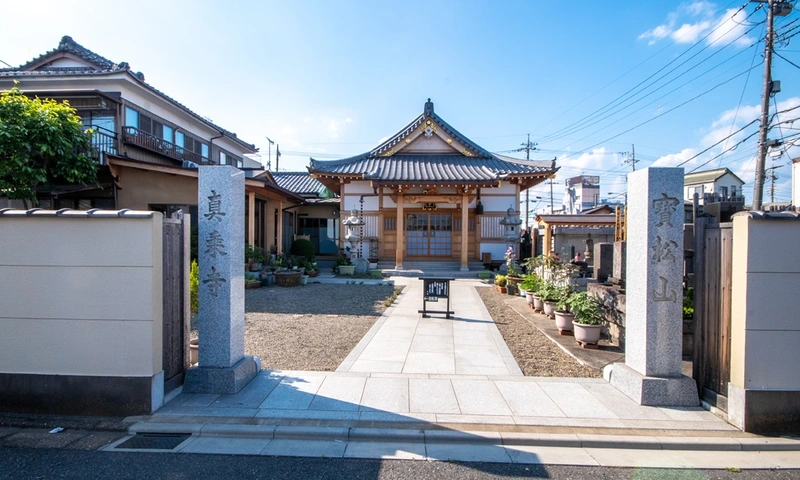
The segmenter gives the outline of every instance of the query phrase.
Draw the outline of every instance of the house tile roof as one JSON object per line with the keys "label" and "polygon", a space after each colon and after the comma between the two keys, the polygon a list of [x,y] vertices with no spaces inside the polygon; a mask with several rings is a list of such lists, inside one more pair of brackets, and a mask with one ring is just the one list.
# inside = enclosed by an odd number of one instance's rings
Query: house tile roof
{"label": "house tile roof", "polygon": [[689,185],[713,182],[725,175],[729,174],[736,178],[742,184],[746,183],[743,181],[731,171],[727,168],[716,169],[689,173],[684,175],[684,185]]}
{"label": "house tile roof", "polygon": [[[74,75],[106,75],[118,73],[128,73],[142,85],[199,120],[224,134],[243,146],[253,151],[258,151],[255,145],[246,142],[238,138],[236,134],[217,125],[193,111],[181,103],[146,82],[144,75],[140,72],[132,72],[127,62],[115,63],[87,49],[73,40],[70,36],[63,36],[56,49],[47,52],[17,68],[0,68],[0,78],[55,76],[63,77]],[[63,67],[37,66],[42,60],[59,53],[70,53],[92,64],[92,66],[82,67]]]}
{"label": "house tile roof", "polygon": [[[370,152],[344,159],[331,161],[319,161],[312,158],[308,168],[312,175],[322,178],[328,176],[344,176],[360,178],[376,182],[399,183],[419,183],[440,184],[448,182],[493,183],[505,179],[510,176],[539,178],[544,179],[557,171],[554,161],[529,161],[490,153],[461,134],[434,113],[432,103],[429,98],[422,114],[396,134]],[[452,139],[464,146],[466,153],[449,152],[445,153],[406,153],[400,148],[397,154],[392,152],[397,144],[408,143],[408,138],[429,118]]]}
{"label": "house tile roof", "polygon": [[317,196],[326,188],[319,180],[312,178],[308,172],[272,172],[272,175],[278,185],[284,189],[300,195]]}

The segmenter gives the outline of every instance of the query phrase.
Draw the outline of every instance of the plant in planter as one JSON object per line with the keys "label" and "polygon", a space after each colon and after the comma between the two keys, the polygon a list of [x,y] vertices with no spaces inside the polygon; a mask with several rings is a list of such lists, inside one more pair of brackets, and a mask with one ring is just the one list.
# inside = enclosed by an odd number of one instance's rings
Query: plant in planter
{"label": "plant in planter", "polygon": [[260,279],[254,276],[246,276],[245,279],[245,289],[253,289],[262,287]]}
{"label": "plant in planter", "polygon": [[556,303],[560,297],[561,293],[558,286],[551,282],[545,281],[543,285],[538,292],[543,304],[543,310],[546,315],[550,317],[553,317],[555,311]]}
{"label": "plant in planter", "polygon": [[524,292],[528,303],[530,308],[534,308],[535,293],[541,285],[541,277],[534,273],[531,273],[524,276],[522,281],[519,285],[520,290]]}
{"label": "plant in planter", "polygon": [[345,275],[352,276],[354,273],[355,267],[352,263],[349,258],[341,257],[337,258],[334,269],[339,275]]}
{"label": "plant in planter", "polygon": [[318,275],[318,271],[316,265],[314,265],[314,263],[308,261],[304,263],[305,273],[307,275],[312,278],[317,276]]}
{"label": "plant in planter", "polygon": [[263,263],[267,258],[266,252],[261,248],[246,244],[245,247],[245,257],[246,263],[249,263],[249,267],[250,271],[260,271]]}
{"label": "plant in planter", "polygon": [[596,345],[599,340],[603,321],[605,320],[599,299],[584,292],[574,294],[570,302],[570,309],[576,318],[573,322],[575,340],[582,346]]}
{"label": "plant in planter", "polygon": [[496,275],[495,278],[494,282],[497,287],[498,287],[498,291],[501,293],[506,293],[507,281],[507,277],[504,275]]}
{"label": "plant in planter", "polygon": [[572,323],[575,318],[571,306],[572,302],[575,297],[575,293],[570,291],[569,289],[565,289],[564,293],[556,303],[555,318],[555,322],[560,335],[572,335],[573,327]]}
{"label": "plant in planter", "polygon": [[509,246],[505,254],[505,257],[507,269],[507,286],[515,286],[522,282],[523,278],[519,276],[519,267],[516,263],[516,255],[513,246]]}

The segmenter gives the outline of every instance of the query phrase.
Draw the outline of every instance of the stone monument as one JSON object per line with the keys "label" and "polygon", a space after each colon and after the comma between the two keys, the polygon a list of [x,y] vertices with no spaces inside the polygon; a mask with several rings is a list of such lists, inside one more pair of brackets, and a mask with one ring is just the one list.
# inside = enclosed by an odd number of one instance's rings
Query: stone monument
{"label": "stone monument", "polygon": [[629,174],[629,203],[627,253],[626,352],[625,363],[615,363],[604,368],[604,377],[614,386],[640,404],[656,406],[699,406],[698,392],[695,380],[681,374],[682,346],[683,214],[683,168],[648,168]]}
{"label": "stone monument", "polygon": [[245,173],[235,167],[223,166],[199,166],[198,203],[199,325],[198,365],[187,370],[183,392],[233,394],[242,389],[260,370],[260,362],[256,357],[244,356],[244,194]]}

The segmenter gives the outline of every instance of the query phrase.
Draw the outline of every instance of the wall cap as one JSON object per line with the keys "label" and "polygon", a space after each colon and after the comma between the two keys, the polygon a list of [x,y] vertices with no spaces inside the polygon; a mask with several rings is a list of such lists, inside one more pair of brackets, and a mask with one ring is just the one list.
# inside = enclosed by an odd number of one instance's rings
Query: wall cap
{"label": "wall cap", "polygon": [[156,212],[152,211],[139,211],[127,209],[117,210],[110,210],[92,209],[84,211],[65,208],[58,210],[46,210],[39,208],[34,208],[27,210],[21,210],[8,208],[0,209],[0,217],[13,217],[17,218],[26,217],[52,217],[75,218],[152,218]]}
{"label": "wall cap", "polygon": [[742,211],[734,214],[731,218],[742,217],[748,217],[756,219],[773,220],[800,220],[800,212],[786,211],[777,212],[755,211]]}

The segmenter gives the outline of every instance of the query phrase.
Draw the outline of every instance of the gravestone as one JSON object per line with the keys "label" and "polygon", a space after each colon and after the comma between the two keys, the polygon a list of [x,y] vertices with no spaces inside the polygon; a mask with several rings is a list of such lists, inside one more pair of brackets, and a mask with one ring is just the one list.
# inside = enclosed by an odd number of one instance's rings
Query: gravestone
{"label": "gravestone", "polygon": [[184,393],[217,393],[232,394],[242,389],[260,370],[260,363],[256,357],[244,356],[244,194],[245,173],[235,167],[223,166],[199,166],[198,203],[198,250],[199,284],[198,294],[199,306],[198,330],[199,336],[198,365],[187,370],[184,386]]}
{"label": "gravestone", "polygon": [[697,406],[699,402],[695,380],[681,374],[682,347],[683,215],[683,168],[648,168],[629,174],[629,202],[626,281],[627,285],[626,312],[626,352],[625,363],[615,363],[604,368],[604,377],[615,387],[640,404],[656,406]]}
{"label": "gravestone", "polygon": [[352,262],[355,268],[354,271],[355,274],[365,274],[369,272],[369,261],[362,257],[358,257],[360,258],[355,258]]}
{"label": "gravestone", "polygon": [[613,245],[613,268],[612,277],[619,281],[624,282],[626,274],[626,241],[615,241]]}
{"label": "gravestone", "polygon": [[613,244],[609,243],[598,243],[594,245],[594,278],[596,278],[598,282],[605,282],[612,273],[613,271]]}

